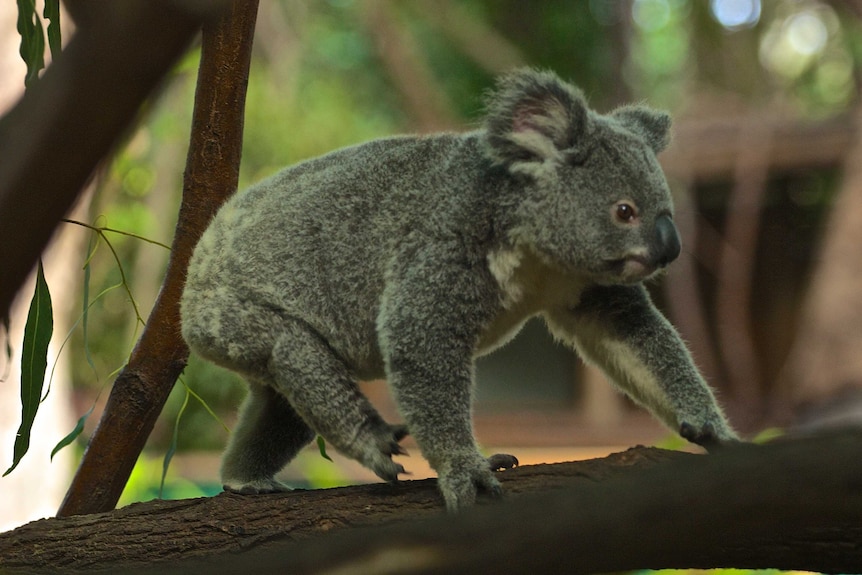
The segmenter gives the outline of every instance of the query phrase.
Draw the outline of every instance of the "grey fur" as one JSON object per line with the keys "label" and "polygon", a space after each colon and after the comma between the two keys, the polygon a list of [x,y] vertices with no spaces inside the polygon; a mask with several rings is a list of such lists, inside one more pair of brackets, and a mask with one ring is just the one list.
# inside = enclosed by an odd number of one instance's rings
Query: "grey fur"
{"label": "grey fur", "polygon": [[474,438],[471,416],[473,360],[508,341],[530,316],[543,315],[554,334],[604,370],[612,380],[671,428],[704,445],[736,438],[673,327],[655,308],[641,284],[679,254],[679,240],[672,222],[671,196],[655,155],[668,143],[669,115],[639,106],[624,107],[605,116],[588,109],[580,92],[551,73],[523,69],[501,79],[489,97],[484,128],[468,133],[382,139],[343,149],[293,166],[236,195],[220,211],[200,241],[190,265],[182,304],[183,334],[194,352],[244,375],[252,388],[223,459],[222,478],[227,489],[242,492],[265,492],[286,489],[272,476],[318,433],[341,452],[360,461],[382,478],[393,482],[405,470],[391,458],[407,430],[384,422],[358,390],[356,380],[386,377],[411,434],[436,472],[449,510],[473,504],[478,487],[499,495],[500,487]]}

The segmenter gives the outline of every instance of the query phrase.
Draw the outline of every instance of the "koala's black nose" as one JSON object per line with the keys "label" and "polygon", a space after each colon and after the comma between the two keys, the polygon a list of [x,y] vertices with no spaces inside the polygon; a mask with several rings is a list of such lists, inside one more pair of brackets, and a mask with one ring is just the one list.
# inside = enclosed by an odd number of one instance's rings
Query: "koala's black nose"
{"label": "koala's black nose", "polygon": [[681,251],[681,241],[677,230],[670,215],[664,214],[657,218],[656,223],[657,257],[656,257],[658,265],[662,267],[666,266],[677,258]]}

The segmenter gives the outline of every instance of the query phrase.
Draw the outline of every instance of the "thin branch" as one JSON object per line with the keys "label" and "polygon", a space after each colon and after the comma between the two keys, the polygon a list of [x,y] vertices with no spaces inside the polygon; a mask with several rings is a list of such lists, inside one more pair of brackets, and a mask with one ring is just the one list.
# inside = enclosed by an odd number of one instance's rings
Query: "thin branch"
{"label": "thin branch", "polygon": [[116,229],[104,226],[97,226],[89,224],[76,220],[62,218],[61,222],[77,225],[91,230],[104,236],[103,232],[110,232],[140,240],[163,248],[170,251],[170,246],[161,242],[130,232]]}

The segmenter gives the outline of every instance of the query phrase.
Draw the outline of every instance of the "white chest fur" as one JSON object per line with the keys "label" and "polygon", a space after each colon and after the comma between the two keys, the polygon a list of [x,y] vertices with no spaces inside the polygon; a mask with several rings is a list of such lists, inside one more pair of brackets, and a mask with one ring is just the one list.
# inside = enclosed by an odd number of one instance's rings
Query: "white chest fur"
{"label": "white chest fur", "polygon": [[481,336],[476,355],[484,355],[503,345],[515,336],[527,319],[558,307],[576,305],[584,288],[588,283],[583,277],[562,271],[545,261],[541,256],[529,250],[516,249],[495,251],[488,255],[488,267],[501,289],[501,311],[488,325]]}

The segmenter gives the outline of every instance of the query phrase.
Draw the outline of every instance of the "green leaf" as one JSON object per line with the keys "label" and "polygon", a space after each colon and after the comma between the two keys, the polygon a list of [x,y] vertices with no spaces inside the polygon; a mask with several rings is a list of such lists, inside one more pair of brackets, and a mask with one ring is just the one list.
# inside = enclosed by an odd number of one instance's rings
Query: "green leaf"
{"label": "green leaf", "polygon": [[27,67],[27,73],[25,79],[25,86],[29,87],[38,77],[38,73],[44,66],[45,39],[41,21],[35,7],[35,0],[17,0],[18,13],[17,24],[17,29],[21,37],[21,42],[19,52]]}
{"label": "green leaf", "polygon": [[182,417],[189,403],[190,393],[188,387],[186,387],[186,394],[182,405],[176,417],[171,443],[168,450],[165,455],[163,462],[163,466],[158,495],[158,499],[162,499],[165,481],[170,463],[177,449],[180,423]]}
{"label": "green leaf", "polygon": [[25,327],[22,348],[21,383],[22,421],[17,433],[14,448],[12,465],[3,475],[8,475],[18,464],[29,448],[31,430],[40,403],[47,365],[48,346],[53,332],[53,323],[51,297],[44,276],[41,259],[37,266],[36,284]]}
{"label": "green leaf", "polygon": [[43,13],[43,17],[49,21],[47,29],[47,34],[50,52],[53,59],[56,59],[61,50],[60,10],[59,0],[45,0],[45,5]]}
{"label": "green leaf", "polygon": [[333,461],[326,451],[326,447],[324,438],[322,436],[318,435],[316,440],[317,444],[321,457],[329,461]]}
{"label": "green leaf", "polygon": [[53,458],[58,452],[72,443],[82,433],[87,420],[94,410],[95,403],[84,415],[80,417],[74,429],[66,436],[58,442],[51,452],[50,459],[53,460]]}
{"label": "green leaf", "polygon": [[[86,360],[91,369],[98,379],[97,371],[89,348],[88,325],[89,310],[91,303],[89,300],[91,271],[90,260],[88,257],[84,267],[84,276],[82,300],[82,333],[84,352]],[[93,246],[93,239],[91,238],[90,252],[92,252]]]}
{"label": "green leaf", "polygon": [[204,399],[192,389],[188,385],[182,377],[178,377],[179,380],[185,388],[188,394],[195,398],[204,408],[212,418],[224,428],[227,433],[231,432],[230,428],[226,425]]}

